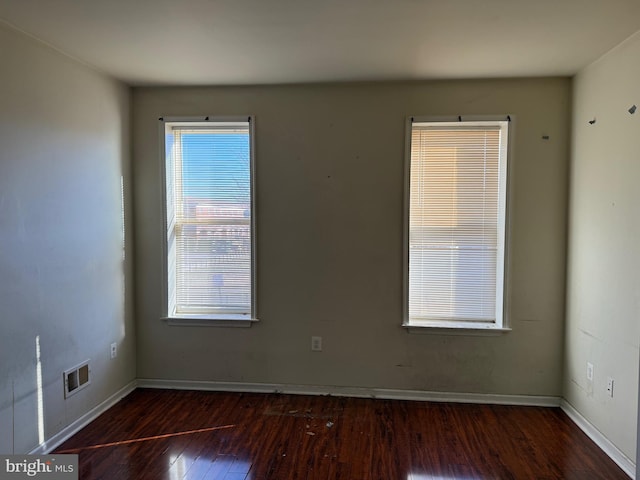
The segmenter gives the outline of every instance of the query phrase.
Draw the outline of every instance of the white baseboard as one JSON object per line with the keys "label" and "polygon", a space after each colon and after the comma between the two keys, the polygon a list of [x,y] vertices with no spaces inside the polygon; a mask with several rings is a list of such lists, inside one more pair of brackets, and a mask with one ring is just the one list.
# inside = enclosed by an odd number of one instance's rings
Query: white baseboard
{"label": "white baseboard", "polygon": [[499,395],[472,393],[438,392],[355,387],[279,384],[227,382],[170,380],[156,379],[138,379],[138,388],[147,388],[216,391],[259,393],[276,393],[314,395],[327,395],[355,397],[442,402],[513,405],[555,407],[560,407],[560,397],[551,396]]}
{"label": "white baseboard", "polygon": [[591,423],[578,412],[573,406],[563,399],[561,402],[560,407],[579,428],[602,450],[632,479],[636,479],[636,464],[630,459],[609,440]]}
{"label": "white baseboard", "polygon": [[137,381],[134,380],[122,388],[85,414],[32,450],[28,454],[48,454],[95,419],[137,388]]}

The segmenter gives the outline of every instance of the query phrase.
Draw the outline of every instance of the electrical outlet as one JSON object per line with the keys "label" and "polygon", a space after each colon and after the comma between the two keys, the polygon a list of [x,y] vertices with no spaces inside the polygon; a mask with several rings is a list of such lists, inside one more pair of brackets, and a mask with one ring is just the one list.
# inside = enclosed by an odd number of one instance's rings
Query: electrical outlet
{"label": "electrical outlet", "polygon": [[592,363],[588,362],[587,361],[587,365],[586,376],[588,381],[591,382],[593,381],[594,367]]}
{"label": "electrical outlet", "polygon": [[609,396],[609,397],[613,397],[614,379],[610,377],[608,377],[607,386],[607,392]]}
{"label": "electrical outlet", "polygon": [[111,359],[113,359],[117,357],[117,343],[115,342],[113,343],[112,343],[110,347],[110,351]]}
{"label": "electrical outlet", "polygon": [[311,350],[314,351],[322,351],[322,337],[318,336],[312,336],[311,339]]}

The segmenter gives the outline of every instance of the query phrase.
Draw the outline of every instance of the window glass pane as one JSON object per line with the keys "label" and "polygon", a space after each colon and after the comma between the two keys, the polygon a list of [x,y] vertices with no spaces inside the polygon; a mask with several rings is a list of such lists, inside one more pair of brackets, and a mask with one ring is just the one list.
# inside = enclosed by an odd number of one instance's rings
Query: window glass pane
{"label": "window glass pane", "polygon": [[409,321],[500,322],[502,290],[502,278],[505,202],[500,198],[506,190],[503,184],[506,179],[506,122],[433,123],[414,123],[411,130],[409,216],[409,309]]}
{"label": "window glass pane", "polygon": [[[169,297],[169,305],[174,314],[251,314],[252,302],[252,231],[251,160],[249,123],[227,124],[201,126],[168,124],[166,142],[170,168],[167,174],[167,194]],[[172,294],[171,283],[176,289]],[[176,267],[172,268],[172,256]]]}

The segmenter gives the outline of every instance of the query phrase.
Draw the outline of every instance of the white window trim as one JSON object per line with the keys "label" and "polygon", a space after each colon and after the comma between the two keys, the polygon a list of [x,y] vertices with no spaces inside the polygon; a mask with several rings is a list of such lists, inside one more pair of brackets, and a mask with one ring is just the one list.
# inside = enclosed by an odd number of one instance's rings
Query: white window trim
{"label": "white window trim", "polygon": [[[162,297],[162,309],[161,320],[172,326],[241,327],[249,327],[258,322],[257,309],[257,294],[256,215],[255,188],[256,184],[255,163],[255,117],[251,115],[233,116],[165,116],[159,118],[159,132],[161,172],[163,230],[162,241],[162,257],[163,274]],[[166,123],[179,122],[194,122],[200,124],[204,122],[245,122],[249,120],[250,161],[251,214],[251,314],[191,314],[169,315],[168,270],[168,243],[166,170],[165,129]]]}
{"label": "white window trim", "polygon": [[[404,199],[403,206],[403,303],[402,326],[409,333],[445,335],[492,336],[511,332],[509,292],[510,241],[511,235],[510,207],[513,197],[511,180],[513,173],[513,162],[515,119],[513,115],[466,115],[462,116],[407,116],[405,127]],[[413,122],[442,122],[505,121],[509,121],[507,150],[506,193],[504,224],[503,282],[502,295],[502,309],[501,322],[430,321],[409,321],[409,231],[410,177],[412,126]]]}

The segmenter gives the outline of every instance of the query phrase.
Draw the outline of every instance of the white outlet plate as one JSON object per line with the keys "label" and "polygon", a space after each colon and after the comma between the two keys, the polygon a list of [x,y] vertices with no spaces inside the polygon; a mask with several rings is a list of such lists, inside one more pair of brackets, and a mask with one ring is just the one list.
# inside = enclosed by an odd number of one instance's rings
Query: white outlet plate
{"label": "white outlet plate", "polygon": [[608,377],[607,386],[607,394],[610,396],[608,397],[613,397],[614,379],[610,377]]}
{"label": "white outlet plate", "polygon": [[113,342],[110,347],[110,351],[111,359],[113,359],[117,357],[117,343]]}
{"label": "white outlet plate", "polygon": [[592,363],[588,362],[587,363],[587,370],[586,372],[587,380],[591,382],[593,381],[594,367]]}
{"label": "white outlet plate", "polygon": [[322,351],[322,337],[318,336],[312,336],[311,339],[311,350],[314,351]]}

